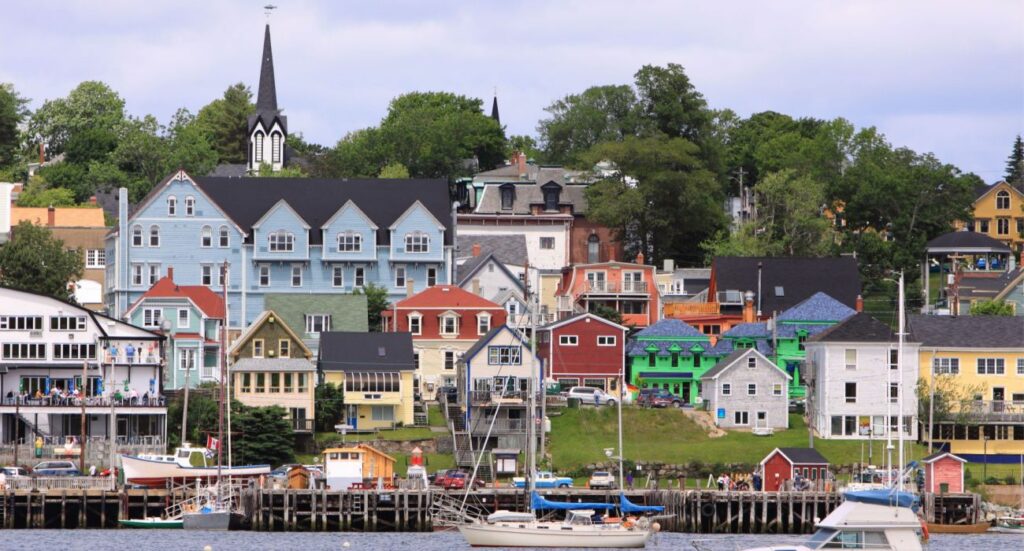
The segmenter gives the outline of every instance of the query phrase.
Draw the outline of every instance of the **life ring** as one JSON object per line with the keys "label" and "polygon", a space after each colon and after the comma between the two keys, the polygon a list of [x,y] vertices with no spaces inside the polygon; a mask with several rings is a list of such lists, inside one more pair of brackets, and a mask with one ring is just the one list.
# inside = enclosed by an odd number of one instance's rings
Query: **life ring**
{"label": "life ring", "polygon": [[627,529],[629,529],[633,528],[634,524],[635,523],[631,520],[627,519],[624,523],[623,521],[623,527]]}
{"label": "life ring", "polygon": [[701,506],[701,511],[703,515],[709,517],[713,516],[715,512],[715,508],[714,504],[710,503],[706,503]]}

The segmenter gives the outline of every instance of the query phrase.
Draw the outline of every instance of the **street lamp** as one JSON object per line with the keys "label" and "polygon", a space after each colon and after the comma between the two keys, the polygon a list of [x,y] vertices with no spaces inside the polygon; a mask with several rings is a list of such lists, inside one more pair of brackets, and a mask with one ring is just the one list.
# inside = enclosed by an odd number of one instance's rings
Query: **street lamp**
{"label": "street lamp", "polygon": [[983,453],[984,457],[983,470],[983,477],[982,484],[986,483],[987,477],[987,444],[990,439],[987,435],[983,435]]}

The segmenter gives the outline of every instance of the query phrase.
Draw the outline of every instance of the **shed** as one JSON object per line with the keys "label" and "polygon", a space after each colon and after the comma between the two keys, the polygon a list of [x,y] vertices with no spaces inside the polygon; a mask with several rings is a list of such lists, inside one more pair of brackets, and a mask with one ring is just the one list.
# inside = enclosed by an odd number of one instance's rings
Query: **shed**
{"label": "shed", "polygon": [[924,466],[924,488],[927,492],[944,494],[949,493],[964,493],[964,467],[966,460],[947,451],[930,454],[920,461]]}
{"label": "shed", "polygon": [[495,449],[491,451],[495,461],[496,474],[510,474],[514,475],[518,474],[518,457],[520,453],[520,449]]}
{"label": "shed", "polygon": [[764,475],[764,491],[778,491],[784,487],[787,480],[795,479],[798,473],[804,478],[809,480],[813,483],[827,478],[829,461],[814,448],[776,448],[760,462]]}
{"label": "shed", "polygon": [[348,490],[352,484],[360,484],[367,480],[375,483],[379,478],[388,483],[393,479],[395,462],[394,458],[368,445],[360,444],[354,447],[338,448],[328,448],[323,451],[326,483],[329,489],[336,490]]}

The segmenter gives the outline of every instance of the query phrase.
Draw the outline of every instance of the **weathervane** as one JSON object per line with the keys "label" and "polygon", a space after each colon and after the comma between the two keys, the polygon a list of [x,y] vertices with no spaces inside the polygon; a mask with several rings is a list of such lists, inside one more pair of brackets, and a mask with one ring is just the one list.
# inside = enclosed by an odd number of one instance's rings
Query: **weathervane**
{"label": "weathervane", "polygon": [[268,22],[273,10],[277,9],[277,6],[272,4],[268,4],[264,6],[265,12],[266,18],[267,16]]}

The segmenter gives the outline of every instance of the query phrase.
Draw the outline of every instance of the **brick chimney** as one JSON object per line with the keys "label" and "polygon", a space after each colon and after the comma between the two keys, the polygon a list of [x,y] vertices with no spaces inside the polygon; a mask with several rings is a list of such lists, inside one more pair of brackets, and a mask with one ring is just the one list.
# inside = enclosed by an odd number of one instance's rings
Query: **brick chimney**
{"label": "brick chimney", "polygon": [[53,205],[49,205],[47,211],[47,226],[51,227],[55,227],[55,208]]}
{"label": "brick chimney", "polygon": [[641,251],[640,253],[638,253],[635,260],[636,264],[644,264],[645,259],[644,255]]}
{"label": "brick chimney", "polygon": [[95,195],[91,195],[93,196],[90,196],[88,202],[92,205],[97,205],[97,198]]}
{"label": "brick chimney", "polygon": [[167,273],[166,275],[169,280],[173,281],[173,267],[169,266],[167,269]]}
{"label": "brick chimney", "polygon": [[855,309],[857,313],[863,312],[864,304],[863,298],[860,294],[856,298],[855,305]]}
{"label": "brick chimney", "polygon": [[751,291],[747,291],[744,295],[744,303],[742,317],[744,323],[752,323],[756,321],[755,317],[754,298],[754,293]]}
{"label": "brick chimney", "polygon": [[527,173],[527,156],[522,152],[517,152],[515,159],[515,163],[517,166],[518,171],[518,175],[521,177]]}
{"label": "brick chimney", "polygon": [[473,243],[472,248],[472,257],[476,257],[480,256],[481,252],[481,247],[480,243]]}

